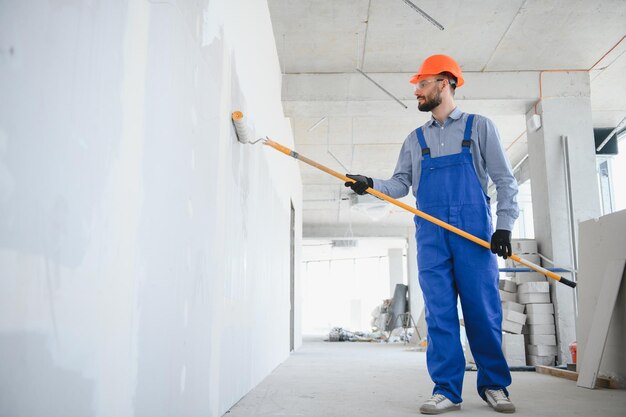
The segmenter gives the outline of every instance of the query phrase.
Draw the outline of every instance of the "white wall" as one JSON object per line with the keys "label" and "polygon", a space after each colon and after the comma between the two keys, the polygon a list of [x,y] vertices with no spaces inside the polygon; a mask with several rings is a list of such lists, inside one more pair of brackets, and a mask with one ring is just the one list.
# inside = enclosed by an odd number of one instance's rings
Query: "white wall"
{"label": "white wall", "polygon": [[220,416],[289,355],[289,256],[290,198],[296,209],[296,247],[300,247],[301,189],[297,162],[261,145],[241,145],[235,140],[229,113],[238,108],[248,114],[258,136],[268,135],[290,147],[293,143],[290,128],[283,116],[280,98],[280,71],[266,3],[254,0],[152,1],[11,1],[0,2],[0,416]]}

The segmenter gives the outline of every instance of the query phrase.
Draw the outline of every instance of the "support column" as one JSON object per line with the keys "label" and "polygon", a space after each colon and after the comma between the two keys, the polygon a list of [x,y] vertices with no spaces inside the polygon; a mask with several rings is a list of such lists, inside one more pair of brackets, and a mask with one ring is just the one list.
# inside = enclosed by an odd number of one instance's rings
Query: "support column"
{"label": "support column", "polygon": [[418,279],[417,256],[417,251],[415,235],[415,229],[410,227],[407,238],[408,242],[407,258],[406,256],[408,278],[409,294],[409,306],[411,314],[415,322],[421,337],[425,337],[427,332],[424,313],[424,303],[422,291]]}
{"label": "support column", "polygon": [[[577,248],[576,239],[579,222],[600,216],[601,212],[597,182],[594,141],[590,97],[590,81],[588,72],[545,72],[542,77],[543,97],[536,110],[541,118],[541,128],[533,129],[531,120],[535,115],[534,107],[527,113],[529,162],[532,193],[535,234],[540,252],[560,265],[574,265],[573,248]],[[576,340],[575,325],[576,306],[574,290],[550,279],[551,283],[551,294],[555,309],[555,318],[559,348],[558,363],[565,363],[569,357],[568,344]],[[563,141],[565,135],[568,142],[571,189],[568,198]],[[569,201],[571,201],[572,219],[569,217]],[[572,246],[572,229],[574,237]]]}
{"label": "support column", "polygon": [[397,284],[403,284],[404,267],[403,260],[403,249],[399,248],[388,249],[390,289],[390,297],[393,297],[396,285]]}

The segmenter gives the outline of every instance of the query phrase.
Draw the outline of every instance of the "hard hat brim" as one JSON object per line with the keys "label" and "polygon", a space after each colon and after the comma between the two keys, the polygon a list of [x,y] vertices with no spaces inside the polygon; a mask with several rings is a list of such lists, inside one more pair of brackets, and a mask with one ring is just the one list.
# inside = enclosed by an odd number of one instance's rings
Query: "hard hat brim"
{"label": "hard hat brim", "polygon": [[435,75],[437,74],[415,74],[410,78],[409,82],[412,84],[416,84],[421,80],[429,76]]}
{"label": "hard hat brim", "polygon": [[[416,84],[421,80],[429,76],[433,76],[438,74],[415,74],[410,78],[409,82],[412,84]],[[457,80],[457,88],[462,86],[464,83],[464,79],[460,76]]]}

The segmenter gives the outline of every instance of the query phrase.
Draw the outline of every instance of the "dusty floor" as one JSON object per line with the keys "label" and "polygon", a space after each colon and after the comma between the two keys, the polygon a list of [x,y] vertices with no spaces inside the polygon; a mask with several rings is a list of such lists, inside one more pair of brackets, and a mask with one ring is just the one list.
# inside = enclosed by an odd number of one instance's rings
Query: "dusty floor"
{"label": "dusty floor", "polygon": [[[425,353],[408,351],[402,344],[382,344],[339,342],[331,343],[309,337],[299,350],[295,352],[257,387],[226,413],[226,417],[280,416],[331,417],[398,417],[419,415],[419,404],[431,395],[432,385],[425,366]],[[518,409],[516,415],[539,416],[626,416],[626,391],[602,389],[590,390],[579,388],[572,381],[530,372],[514,372],[513,383],[509,388],[512,400]],[[476,372],[466,372],[463,394],[464,400],[461,410],[445,415],[473,416],[498,415],[482,401],[475,391]]]}

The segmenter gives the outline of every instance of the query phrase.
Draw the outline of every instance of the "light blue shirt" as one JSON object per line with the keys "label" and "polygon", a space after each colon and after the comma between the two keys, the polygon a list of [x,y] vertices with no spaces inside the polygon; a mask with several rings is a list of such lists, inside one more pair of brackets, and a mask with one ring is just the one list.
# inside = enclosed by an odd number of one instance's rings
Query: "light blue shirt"
{"label": "light blue shirt", "polygon": [[[489,177],[496,186],[497,207],[496,211],[497,217],[496,229],[512,230],[515,221],[519,215],[517,200],[518,189],[517,182],[513,175],[510,164],[504,153],[497,128],[491,120],[483,116],[476,115],[473,124],[471,139],[471,151],[474,167],[483,191],[487,196]],[[373,188],[394,198],[400,198],[408,194],[410,186],[414,196],[417,196],[421,173],[421,150],[416,133],[412,131],[404,141],[392,178],[387,180],[373,179]],[[454,154],[461,152],[462,142],[468,114],[463,112],[457,106],[441,126],[433,117],[423,126],[424,136],[432,158]]]}

